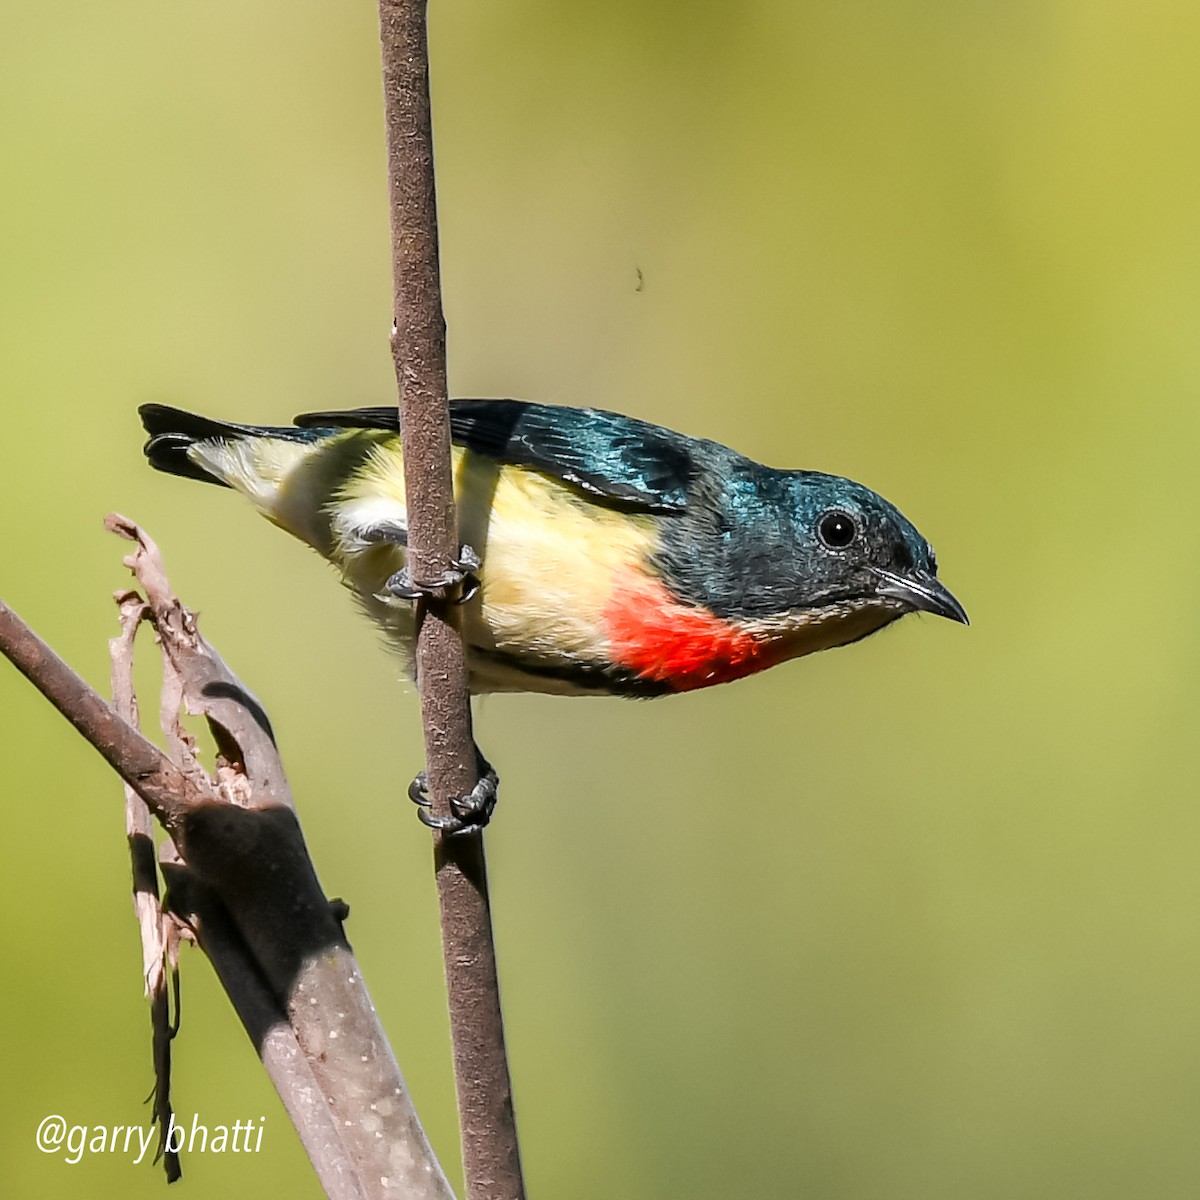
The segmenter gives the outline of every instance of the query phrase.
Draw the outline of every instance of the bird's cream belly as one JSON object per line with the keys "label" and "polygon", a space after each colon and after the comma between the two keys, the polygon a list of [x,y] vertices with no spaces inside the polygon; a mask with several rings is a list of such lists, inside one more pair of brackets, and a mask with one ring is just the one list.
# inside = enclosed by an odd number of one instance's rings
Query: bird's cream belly
{"label": "bird's cream belly", "polygon": [[[509,685],[488,669],[488,652],[548,669],[606,661],[609,652],[604,613],[617,578],[641,567],[658,542],[654,517],[620,512],[583,500],[567,486],[532,469],[496,466],[495,462],[455,448],[455,477],[460,539],[474,548],[481,558],[479,593],[460,610],[467,646],[484,652],[471,667],[475,690],[503,690]],[[413,604],[384,594],[385,582],[406,563],[402,545],[367,541],[357,533],[367,520],[406,529],[402,473],[395,464],[380,462],[379,468],[356,478],[331,512],[332,548],[330,556],[367,611],[399,649],[410,654],[414,628]],[[562,690],[548,678],[539,690]]]}

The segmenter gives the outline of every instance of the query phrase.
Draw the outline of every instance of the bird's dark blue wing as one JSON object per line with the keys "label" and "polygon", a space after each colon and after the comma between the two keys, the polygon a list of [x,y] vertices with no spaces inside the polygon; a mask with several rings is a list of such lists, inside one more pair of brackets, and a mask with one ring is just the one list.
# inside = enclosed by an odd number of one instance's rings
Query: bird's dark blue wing
{"label": "bird's dark blue wing", "polygon": [[[531,467],[621,507],[668,514],[685,511],[691,464],[688,438],[652,424],[602,410],[550,406],[511,400],[454,400],[450,406],[451,439],[456,444],[503,463]],[[369,428],[398,429],[397,409],[388,407],[304,414],[295,419],[302,428]]]}

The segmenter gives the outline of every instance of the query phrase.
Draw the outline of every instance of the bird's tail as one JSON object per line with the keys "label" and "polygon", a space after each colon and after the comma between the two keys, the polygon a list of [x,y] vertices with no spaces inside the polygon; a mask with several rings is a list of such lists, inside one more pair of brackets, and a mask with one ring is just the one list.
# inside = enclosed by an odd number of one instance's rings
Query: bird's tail
{"label": "bird's tail", "polygon": [[192,447],[205,441],[244,436],[247,430],[243,427],[210,419],[165,405],[145,403],[138,410],[149,438],[144,447],[144,452],[151,466],[165,473],[230,487],[226,480],[191,459],[189,452]]}
{"label": "bird's tail", "polygon": [[143,450],[152,467],[167,473],[229,487],[244,494],[263,516],[328,555],[331,543],[327,505],[370,454],[374,445],[382,439],[396,439],[386,431],[244,425],[212,419],[163,405],[147,404],[138,409],[149,438]]}
{"label": "bird's tail", "polygon": [[145,404],[138,409],[149,438],[143,450],[152,467],[167,473],[228,487],[242,492],[262,507],[270,508],[280,485],[312,451],[322,431],[285,427],[256,426],[220,421],[161,404]]}
{"label": "bird's tail", "polygon": [[[144,404],[138,410],[149,438],[143,450],[151,466],[166,473],[248,491],[247,483],[279,483],[282,467],[293,465],[316,440],[313,431],[294,428],[243,425],[209,418],[161,404]],[[265,453],[265,444],[273,446],[273,451]],[[253,460],[254,470],[246,472]]]}

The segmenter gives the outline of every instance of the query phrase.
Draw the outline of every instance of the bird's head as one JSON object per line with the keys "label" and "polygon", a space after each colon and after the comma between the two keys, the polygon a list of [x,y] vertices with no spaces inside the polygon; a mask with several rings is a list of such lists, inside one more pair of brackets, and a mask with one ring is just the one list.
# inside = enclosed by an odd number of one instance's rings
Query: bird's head
{"label": "bird's head", "polygon": [[937,561],[931,545],[895,507],[873,491],[849,479],[808,471],[794,473],[793,522],[796,554],[803,560],[804,608],[817,609],[840,606],[873,607],[900,615],[909,611],[926,611],[967,625],[967,614],[960,603],[937,577]]}

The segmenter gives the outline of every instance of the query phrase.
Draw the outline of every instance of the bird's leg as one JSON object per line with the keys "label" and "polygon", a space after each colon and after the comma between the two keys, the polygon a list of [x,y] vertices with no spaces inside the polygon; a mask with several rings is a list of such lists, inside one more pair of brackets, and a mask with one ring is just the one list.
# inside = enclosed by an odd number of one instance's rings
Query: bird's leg
{"label": "bird's leg", "polygon": [[384,586],[384,591],[387,595],[405,600],[438,599],[444,598],[448,590],[461,586],[461,591],[453,603],[462,604],[470,600],[480,589],[480,581],[476,573],[482,566],[480,557],[470,545],[464,544],[448,568],[436,580],[413,580],[408,563],[388,578]]}
{"label": "bird's leg", "polygon": [[414,778],[408,789],[409,798],[418,806],[418,817],[424,824],[447,835],[482,829],[490,821],[498,799],[498,775],[476,744],[475,751],[479,781],[468,795],[450,799],[451,817],[436,817],[429,812],[431,801],[428,791],[428,775],[424,770]]}

